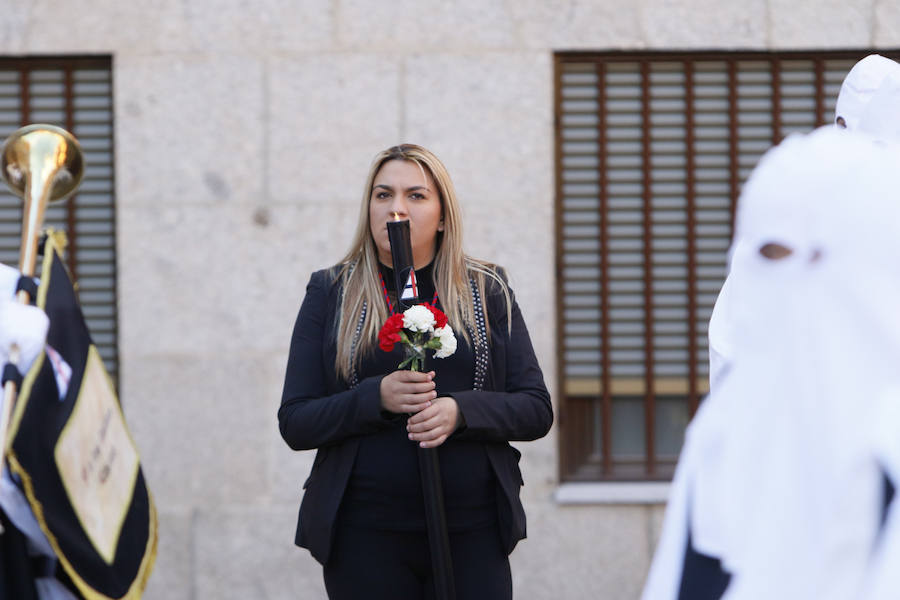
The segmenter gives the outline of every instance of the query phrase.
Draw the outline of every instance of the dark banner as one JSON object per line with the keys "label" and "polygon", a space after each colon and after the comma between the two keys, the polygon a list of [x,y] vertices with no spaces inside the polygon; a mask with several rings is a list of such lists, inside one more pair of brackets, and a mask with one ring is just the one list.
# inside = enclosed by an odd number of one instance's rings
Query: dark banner
{"label": "dark banner", "polygon": [[45,245],[37,305],[47,313],[50,323],[45,352],[37,359],[22,384],[10,426],[9,464],[22,480],[29,503],[65,571],[87,600],[140,599],[155,560],[157,537],[156,512],[141,469],[138,451],[126,424],[114,387],[88,331],[76,295],[52,234]]}

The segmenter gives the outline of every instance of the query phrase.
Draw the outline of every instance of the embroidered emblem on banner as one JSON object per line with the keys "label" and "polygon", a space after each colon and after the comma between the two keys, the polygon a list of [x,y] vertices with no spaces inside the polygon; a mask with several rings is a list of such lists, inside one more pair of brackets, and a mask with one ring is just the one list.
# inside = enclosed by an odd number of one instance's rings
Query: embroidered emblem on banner
{"label": "embroidered emblem on banner", "polygon": [[416,283],[415,273],[414,269],[410,269],[409,276],[405,285],[402,295],[401,299],[410,299],[418,297],[418,293]]}
{"label": "embroidered emblem on banner", "polygon": [[137,450],[128,432],[111,383],[95,346],[91,344],[81,386],[74,410],[61,434],[54,450],[55,458],[64,487],[82,527],[98,552],[108,564],[112,564],[127,511],[133,499],[139,467]]}
{"label": "embroidered emblem on banner", "polygon": [[59,395],[59,401],[65,400],[72,374],[72,368],[61,356],[58,352],[49,345],[45,345],[45,352],[51,363]]}

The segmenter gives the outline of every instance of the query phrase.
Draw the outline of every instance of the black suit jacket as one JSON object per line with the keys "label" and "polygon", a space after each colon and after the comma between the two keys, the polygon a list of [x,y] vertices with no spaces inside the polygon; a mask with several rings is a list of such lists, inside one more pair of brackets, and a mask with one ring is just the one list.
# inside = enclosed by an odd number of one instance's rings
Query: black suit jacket
{"label": "black suit jacket", "polygon": [[[353,389],[337,378],[334,367],[336,352],[335,332],[341,297],[341,285],[332,269],[317,271],[311,276],[293,333],[281,405],[278,414],[281,435],[293,450],[318,449],[310,475],[305,483],[295,543],[308,550],[323,565],[329,557],[337,513],[353,468],[360,437],[395,425],[390,415],[380,409],[380,376],[365,378]],[[491,324],[490,360],[483,390],[453,392],[466,425],[451,437],[482,441],[499,486],[498,511],[503,544],[509,553],[526,534],[525,517],[519,494],[523,481],[518,464],[520,453],[507,442],[515,440],[532,440],[546,435],[552,424],[552,406],[523,318],[513,296],[510,329],[504,297],[496,284],[488,286],[485,303]]]}

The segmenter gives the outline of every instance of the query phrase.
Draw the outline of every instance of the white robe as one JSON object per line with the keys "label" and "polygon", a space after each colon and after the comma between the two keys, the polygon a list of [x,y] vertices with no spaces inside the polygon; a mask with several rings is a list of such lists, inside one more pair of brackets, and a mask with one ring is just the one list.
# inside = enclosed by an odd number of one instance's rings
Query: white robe
{"label": "white robe", "polygon": [[[729,600],[816,598],[840,600],[861,597],[861,591],[893,577],[898,559],[900,522],[893,504],[885,531],[879,531],[885,465],[895,465],[900,474],[900,394],[900,309],[900,269],[896,268],[900,249],[900,155],[865,137],[827,127],[805,136],[793,135],[763,157],[742,191],[737,224],[741,244],[735,246],[731,265],[742,275],[732,292],[743,300],[743,310],[733,315],[733,331],[739,342],[729,369],[704,403],[688,430],[660,540],[644,593],[644,599],[677,598],[688,526],[696,551],[718,558],[732,579],[723,597]],[[759,249],[774,243],[790,249],[792,254],[777,261],[761,256]]]}
{"label": "white robe", "polygon": [[861,115],[858,130],[867,134],[878,140],[895,143],[900,142],[900,67],[889,73],[874,92]]}

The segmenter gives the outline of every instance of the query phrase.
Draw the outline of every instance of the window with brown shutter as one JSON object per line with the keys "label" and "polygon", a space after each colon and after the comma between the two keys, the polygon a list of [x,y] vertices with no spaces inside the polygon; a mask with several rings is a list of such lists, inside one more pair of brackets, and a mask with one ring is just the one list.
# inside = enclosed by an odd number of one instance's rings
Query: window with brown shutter
{"label": "window with brown shutter", "polygon": [[[873,50],[833,52],[559,53],[555,56],[557,269],[561,480],[658,480],[671,478],[688,422],[708,388],[707,324],[724,278],[735,205],[742,184],[764,151],[793,131],[806,132],[833,119],[834,104],[843,78],[855,62]],[[899,52],[880,51],[895,60]]]}
{"label": "window with brown shutter", "polygon": [[[46,123],[63,127],[77,137],[84,153],[85,173],[77,194],[64,202],[51,204],[46,212],[45,226],[65,231],[68,239],[67,260],[92,337],[113,380],[117,380],[118,366],[117,337],[115,211],[113,145],[113,115],[111,58],[104,57],[0,57],[0,140],[4,140],[19,127],[31,123]],[[11,193],[6,185],[0,184],[0,262],[13,266],[18,266],[22,216],[22,200]]]}

